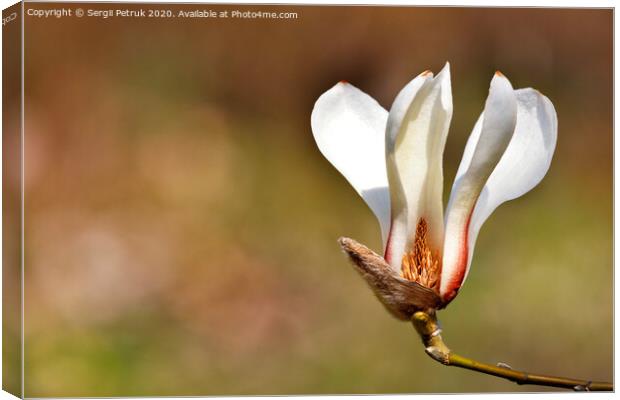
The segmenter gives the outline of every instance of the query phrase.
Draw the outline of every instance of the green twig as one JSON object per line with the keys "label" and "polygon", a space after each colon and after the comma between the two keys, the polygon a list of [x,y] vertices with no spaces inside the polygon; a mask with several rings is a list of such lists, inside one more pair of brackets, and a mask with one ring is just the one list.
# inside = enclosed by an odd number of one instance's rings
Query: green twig
{"label": "green twig", "polygon": [[413,324],[422,339],[428,355],[437,361],[445,365],[459,367],[507,379],[521,385],[528,384],[564,388],[580,391],[613,391],[613,383],[599,382],[534,374],[515,370],[504,364],[495,366],[478,362],[451,352],[443,341],[435,312],[428,313],[419,311],[413,314],[412,319]]}

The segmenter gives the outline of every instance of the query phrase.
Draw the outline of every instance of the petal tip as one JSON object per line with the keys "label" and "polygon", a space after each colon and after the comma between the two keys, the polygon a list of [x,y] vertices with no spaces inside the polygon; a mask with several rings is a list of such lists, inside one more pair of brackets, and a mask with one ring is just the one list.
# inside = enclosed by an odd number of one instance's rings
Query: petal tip
{"label": "petal tip", "polygon": [[496,71],[491,81],[490,87],[492,91],[493,89],[494,88],[509,91],[513,91],[513,88],[511,83],[509,79],[502,73],[498,70],[499,71]]}
{"label": "petal tip", "polygon": [[443,107],[451,112],[452,108],[451,80],[450,64],[447,61],[445,65],[442,69],[437,75],[435,79],[438,81],[441,86],[441,92],[442,90],[441,98]]}
{"label": "petal tip", "polygon": [[437,75],[435,79],[442,82],[442,84],[450,83],[451,78],[450,77],[451,74],[450,69],[450,65],[447,61],[445,65]]}
{"label": "petal tip", "polygon": [[438,76],[444,73],[445,70],[449,75],[450,71],[450,62],[448,61],[447,60],[442,69],[439,73]]}
{"label": "petal tip", "polygon": [[423,77],[433,76],[433,75],[432,71],[428,70],[426,70],[419,75]]}
{"label": "petal tip", "polygon": [[346,85],[350,83],[346,80],[341,80],[337,83],[339,84],[344,85]]}

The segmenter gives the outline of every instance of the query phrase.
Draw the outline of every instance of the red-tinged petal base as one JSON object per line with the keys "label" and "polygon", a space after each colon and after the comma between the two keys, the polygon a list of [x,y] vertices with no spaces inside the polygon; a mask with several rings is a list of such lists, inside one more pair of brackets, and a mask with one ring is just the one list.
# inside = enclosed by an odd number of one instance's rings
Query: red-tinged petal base
{"label": "red-tinged petal base", "polygon": [[392,230],[392,226],[390,226],[388,233],[386,245],[385,244],[384,260],[389,264],[391,263],[392,253],[391,246]]}
{"label": "red-tinged petal base", "polygon": [[473,212],[473,208],[468,217],[467,222],[464,227],[461,236],[462,237],[458,259],[457,258],[455,273],[450,278],[446,292],[442,297],[443,302],[446,305],[456,297],[465,277],[468,262],[469,252],[469,228]]}

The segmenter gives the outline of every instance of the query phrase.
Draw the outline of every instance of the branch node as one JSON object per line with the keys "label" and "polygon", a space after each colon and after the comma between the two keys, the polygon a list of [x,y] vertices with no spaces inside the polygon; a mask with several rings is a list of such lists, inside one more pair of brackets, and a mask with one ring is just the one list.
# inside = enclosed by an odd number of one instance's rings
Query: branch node
{"label": "branch node", "polygon": [[516,380],[516,382],[519,386],[520,385],[528,384],[530,380],[529,374],[526,372],[522,372],[523,376],[520,380]]}
{"label": "branch node", "polygon": [[590,387],[592,383],[592,381],[588,381],[585,385],[577,385],[573,387],[574,391],[583,391],[587,392],[591,391],[591,389]]}
{"label": "branch node", "polygon": [[443,351],[439,347],[431,346],[425,348],[425,352],[432,358],[441,363],[445,365],[449,365],[449,354],[448,354]]}

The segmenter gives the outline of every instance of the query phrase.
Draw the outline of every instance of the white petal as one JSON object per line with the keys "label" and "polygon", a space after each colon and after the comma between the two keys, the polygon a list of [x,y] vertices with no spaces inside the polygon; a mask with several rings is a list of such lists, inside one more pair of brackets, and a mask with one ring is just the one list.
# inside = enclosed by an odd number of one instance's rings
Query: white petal
{"label": "white petal", "polygon": [[[515,93],[508,79],[497,72],[491,82],[490,89],[483,114],[476,125],[466,148],[466,152],[459,170],[462,174],[455,179],[446,213],[446,224],[440,290],[440,295],[446,303],[453,298],[464,281],[473,251],[472,233],[470,229],[473,211],[484,187],[491,174],[498,164],[513,137],[517,118],[517,103]],[[474,137],[478,137],[474,145],[469,143]]]}
{"label": "white petal", "polygon": [[315,140],[321,152],[348,181],[367,203],[379,221],[385,245],[390,223],[390,204],[385,161],[385,131],[388,114],[375,100],[355,87],[342,81],[320,96],[316,102],[311,117],[311,126]]}
{"label": "white petal", "polygon": [[392,222],[385,258],[396,271],[400,270],[403,255],[413,243],[416,227],[421,218],[425,218],[428,225],[428,240],[430,246],[440,252],[443,239],[443,209],[442,205],[443,175],[442,158],[452,113],[452,102],[449,63],[434,79],[429,71],[424,72],[409,83],[398,95],[390,111],[387,124],[386,141],[386,159],[391,200]]}
{"label": "white petal", "polygon": [[531,190],[540,182],[549,169],[557,141],[557,116],[553,105],[549,99],[533,88],[515,90],[518,104],[518,111],[517,122],[514,135],[500,162],[491,175],[483,190],[477,203],[470,223],[469,242],[470,253],[466,275],[470,265],[476,238],[482,225],[490,215],[500,204],[519,197]]}

